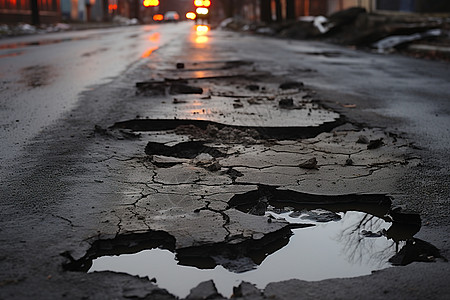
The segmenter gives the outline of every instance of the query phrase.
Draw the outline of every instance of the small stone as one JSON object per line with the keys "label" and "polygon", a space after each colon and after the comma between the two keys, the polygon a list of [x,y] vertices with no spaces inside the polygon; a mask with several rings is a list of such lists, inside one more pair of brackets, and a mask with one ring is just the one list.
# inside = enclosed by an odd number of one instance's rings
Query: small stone
{"label": "small stone", "polygon": [[221,296],[218,292],[214,283],[213,280],[209,280],[201,283],[196,287],[192,289],[186,299],[189,300],[211,299]]}
{"label": "small stone", "polygon": [[279,101],[279,105],[282,109],[283,108],[293,107],[294,103],[293,104],[293,99],[291,98],[287,98],[286,99],[282,99]]}
{"label": "small stone", "polygon": [[358,138],[358,141],[357,139],[356,143],[363,144],[369,144],[369,140],[366,136],[362,135],[361,134]]}
{"label": "small stone", "polygon": [[251,91],[258,91],[260,89],[259,85],[253,84],[249,84],[251,85],[247,85],[246,88],[247,89]]}
{"label": "small stone", "polygon": [[246,101],[251,105],[256,105],[260,104],[258,100],[254,98],[251,98]]}
{"label": "small stone", "polygon": [[290,89],[299,89],[303,88],[304,84],[301,82],[297,82],[293,81],[291,82],[287,82],[280,84],[279,88],[283,90]]}
{"label": "small stone", "polygon": [[243,281],[238,287],[233,287],[233,293],[232,298],[239,297],[260,297],[262,294],[260,290],[253,284],[246,282]]}
{"label": "small stone", "polygon": [[350,158],[348,158],[345,163],[345,166],[352,166],[354,163],[352,159]]}
{"label": "small stone", "polygon": [[311,158],[299,164],[300,169],[301,168],[308,169],[319,169],[316,158]]}
{"label": "small stone", "polygon": [[177,104],[186,103],[186,101],[184,100],[180,100],[176,98],[173,99],[173,104]]}
{"label": "small stone", "polygon": [[381,137],[380,139],[372,140],[370,140],[368,146],[367,144],[367,149],[376,149],[382,146],[383,144],[384,146],[383,140]]}

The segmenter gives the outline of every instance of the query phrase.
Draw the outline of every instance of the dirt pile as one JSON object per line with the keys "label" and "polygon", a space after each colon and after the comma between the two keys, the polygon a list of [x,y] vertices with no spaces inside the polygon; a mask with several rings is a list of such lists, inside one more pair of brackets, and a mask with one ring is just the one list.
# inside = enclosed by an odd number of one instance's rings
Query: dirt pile
{"label": "dirt pile", "polygon": [[319,40],[348,46],[352,46],[362,49],[370,49],[382,53],[398,52],[421,57],[446,60],[450,59],[450,16],[396,13],[369,13],[363,8],[355,7],[332,14],[328,17],[320,16],[301,17],[296,22],[278,23],[266,25],[246,24],[233,22],[227,23],[227,28],[235,30],[237,29],[254,33],[294,39],[306,39]]}

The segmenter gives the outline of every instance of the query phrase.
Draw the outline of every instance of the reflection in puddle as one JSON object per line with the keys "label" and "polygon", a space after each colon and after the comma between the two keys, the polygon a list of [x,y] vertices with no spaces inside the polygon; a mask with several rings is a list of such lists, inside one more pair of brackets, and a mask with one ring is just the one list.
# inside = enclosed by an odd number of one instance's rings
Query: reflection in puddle
{"label": "reflection in puddle", "polygon": [[15,52],[11,52],[4,54],[0,54],[0,58],[11,57],[22,55],[25,52],[23,51],[17,51]]}
{"label": "reflection in puddle", "polygon": [[[388,259],[396,254],[395,242],[386,238],[384,235],[391,225],[382,219],[362,212],[352,211],[332,213],[339,217],[329,221],[313,221],[309,218],[310,214],[321,214],[321,210],[315,210],[308,212],[301,212],[268,210],[266,214],[276,218],[284,218],[291,223],[312,224],[316,226],[294,229],[288,245],[268,256],[248,271],[236,273],[226,269],[227,264],[223,262],[223,257],[211,257],[218,263],[210,269],[200,269],[177,264],[176,255],[168,250],[155,249],[142,251],[135,254],[130,254],[115,256],[105,256],[95,259],[89,272],[107,270],[127,273],[152,278],[156,278],[158,286],[180,297],[188,295],[190,290],[201,282],[213,279],[219,292],[225,296],[231,296],[233,286],[237,286],[242,281],[254,283],[260,288],[264,288],[268,283],[295,278],[312,281],[330,278],[351,277],[370,274],[374,270],[386,268],[390,266]],[[243,260],[255,260],[250,257],[242,257]]]}
{"label": "reflection in puddle", "polygon": [[158,46],[154,46],[149,48],[141,55],[141,58],[146,58],[150,56],[154,51],[158,49]]}

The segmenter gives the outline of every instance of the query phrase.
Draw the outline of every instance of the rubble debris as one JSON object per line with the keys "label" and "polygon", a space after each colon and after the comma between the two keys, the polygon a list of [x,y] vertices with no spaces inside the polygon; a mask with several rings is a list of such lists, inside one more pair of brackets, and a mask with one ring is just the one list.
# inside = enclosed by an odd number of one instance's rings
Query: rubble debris
{"label": "rubble debris", "polygon": [[175,104],[180,104],[187,103],[187,101],[185,100],[181,100],[177,98],[174,98],[172,103]]}
{"label": "rubble debris", "polygon": [[245,175],[240,172],[230,167],[231,168],[229,168],[223,173],[226,174],[231,178],[234,183],[236,179],[236,178],[244,176]]}
{"label": "rubble debris", "polygon": [[283,90],[292,89],[299,89],[299,90],[303,88],[304,86],[305,85],[301,82],[291,81],[288,82],[280,83],[279,88]]}
{"label": "rubble debris", "polygon": [[233,106],[235,109],[239,108],[243,108],[244,107],[243,103],[239,102],[235,102],[234,101]]}
{"label": "rubble debris", "polygon": [[347,158],[345,164],[345,166],[350,166],[354,165],[354,163],[352,159],[351,158]]}
{"label": "rubble debris", "polygon": [[[353,194],[345,195],[327,196],[303,193],[291,190],[281,189],[271,186],[259,185],[257,190],[250,191],[242,194],[235,194],[228,202],[229,208],[234,208],[243,212],[247,213],[265,196],[270,205],[270,210],[275,212],[282,213],[282,211],[275,209],[285,209],[290,206],[289,210],[298,211],[302,211],[306,209],[316,209],[321,208],[336,212],[345,210],[351,206],[352,210],[360,210],[382,218],[385,218],[389,211],[391,206],[391,202],[390,198],[384,195],[372,195],[368,194],[360,195]],[[373,205],[373,209],[369,208]]]}
{"label": "rubble debris", "polygon": [[390,210],[389,215],[392,219],[395,222],[403,224],[415,225],[420,227],[421,225],[421,218],[419,214],[418,213],[407,210],[405,210],[400,207],[395,207]]}
{"label": "rubble debris", "polygon": [[369,140],[366,136],[362,135],[361,134],[358,138],[358,141],[357,139],[356,143],[363,144],[369,144]]}
{"label": "rubble debris", "polygon": [[263,196],[262,198],[258,199],[256,204],[250,209],[248,213],[254,215],[261,216],[265,215],[266,210],[268,206],[269,202],[267,198],[268,197]]}
{"label": "rubble debris", "polygon": [[329,17],[329,22],[333,24],[331,28],[338,29],[342,26],[343,26],[351,24],[356,21],[359,16],[366,13],[366,9],[365,8],[357,7],[352,7],[345,10],[342,10],[332,14]]}
{"label": "rubble debris", "polygon": [[447,261],[447,259],[442,256],[437,248],[431,244],[422,240],[415,238],[406,241],[406,243],[398,253],[388,260],[394,265],[404,266],[409,264],[413,262],[434,262],[437,258],[441,258],[442,260]]}
{"label": "rubble debris", "polygon": [[196,287],[192,289],[191,289],[190,293],[186,298],[186,300],[193,300],[214,299],[226,299],[220,294],[219,294],[213,280],[209,280],[201,283]]}
{"label": "rubble debris", "polygon": [[213,172],[221,170],[222,167],[218,161],[216,161],[214,157],[208,153],[200,153],[194,160],[196,166],[202,167],[207,170]]}
{"label": "rubble debris", "polygon": [[312,158],[307,160],[299,164],[300,169],[301,168],[308,169],[319,169],[319,167],[317,163],[317,159],[314,157]]}
{"label": "rubble debris", "polygon": [[254,84],[250,84],[246,86],[246,90],[247,89],[251,91],[259,91],[260,89],[259,85]]}
{"label": "rubble debris", "polygon": [[[252,24],[249,28],[256,33],[298,39],[310,39],[321,40],[338,44],[352,46],[364,49],[374,49],[382,54],[396,51],[417,57],[436,59],[449,60],[449,19],[445,15],[432,17],[421,14],[391,14],[367,12],[364,8],[353,7],[348,9],[339,11],[331,15],[327,18],[323,16],[311,16],[301,17],[297,21],[282,25],[275,23],[267,25]],[[228,22],[227,27],[235,30],[241,26],[237,20]]]}
{"label": "rubble debris", "polygon": [[204,142],[198,141],[191,141],[179,143],[173,146],[168,146],[164,144],[155,142],[148,142],[145,148],[145,153],[148,155],[162,155],[181,158],[188,158],[192,159],[196,157],[201,153],[207,153],[214,157],[224,157],[226,154],[215,148],[208,146],[206,146]]}
{"label": "rubble debris", "polygon": [[381,237],[383,236],[383,232],[379,231],[375,232],[373,232],[369,230],[362,230],[360,234],[364,237],[371,238],[376,238]]}
{"label": "rubble debris", "polygon": [[94,128],[94,133],[96,133],[106,137],[110,137],[114,138],[118,140],[129,140],[136,139],[140,138],[141,134],[139,133],[133,132],[132,130],[124,128],[104,128],[99,125],[95,125]]}
{"label": "rubble debris", "polygon": [[304,213],[305,214],[301,216],[301,219],[308,220],[314,220],[312,221],[323,223],[335,221],[339,221],[343,218],[341,216],[333,212],[321,209],[314,209],[316,210],[311,210]]}
{"label": "rubble debris", "polygon": [[170,157],[162,155],[153,155],[151,161],[155,166],[162,168],[168,168],[178,164],[186,163],[190,160],[182,158]]}
{"label": "rubble debris", "polygon": [[259,265],[271,254],[286,246],[292,233],[288,225],[278,230],[267,234],[257,239],[252,238],[241,240],[238,243],[229,241],[215,244],[207,244],[203,245],[177,249],[176,253],[176,257],[180,265],[191,266],[195,266],[204,269],[214,269],[217,265],[221,265],[226,269],[235,273],[241,273],[255,269]]}
{"label": "rubble debris", "polygon": [[199,87],[191,86],[186,84],[178,83],[172,83],[174,84],[170,85],[169,93],[172,94],[201,94],[203,93],[203,89]]}
{"label": "rubble debris", "polygon": [[243,297],[246,299],[252,299],[253,296],[256,300],[257,299],[261,298],[262,294],[261,290],[260,290],[253,284],[244,281],[243,280],[238,287],[233,287],[233,293],[232,298],[239,298]]}
{"label": "rubble debris", "polygon": [[154,95],[179,94],[203,94],[203,89],[199,87],[188,85],[185,80],[176,80],[178,81],[170,80],[165,80],[163,81],[153,81],[137,82],[136,84],[137,92],[135,93],[150,96]]}
{"label": "rubble debris", "polygon": [[375,149],[379,148],[384,145],[383,138],[378,138],[380,139],[370,140],[367,146],[367,149],[372,150],[370,149]]}
{"label": "rubble debris", "polygon": [[101,239],[94,241],[91,247],[84,256],[75,260],[70,252],[64,252],[60,254],[68,260],[63,265],[63,269],[69,271],[77,271],[86,272],[92,267],[92,260],[98,257],[108,255],[114,255],[118,253],[135,253],[147,249],[159,248],[174,251],[175,245],[175,238],[166,232],[154,230],[150,230],[145,233],[117,235],[114,239]]}
{"label": "rubble debris", "polygon": [[261,104],[257,98],[250,98],[246,101],[251,105],[257,105]]}
{"label": "rubble debris", "polygon": [[282,108],[290,108],[294,106],[294,103],[292,98],[287,98],[279,100],[279,107]]}

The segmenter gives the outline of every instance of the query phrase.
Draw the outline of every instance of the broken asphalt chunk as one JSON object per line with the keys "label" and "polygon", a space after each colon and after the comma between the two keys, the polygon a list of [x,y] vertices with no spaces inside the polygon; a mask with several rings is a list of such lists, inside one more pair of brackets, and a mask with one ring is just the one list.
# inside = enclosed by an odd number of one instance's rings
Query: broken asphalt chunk
{"label": "broken asphalt chunk", "polygon": [[236,298],[245,297],[245,299],[252,298],[250,297],[255,297],[255,299],[259,299],[262,295],[262,292],[253,284],[243,281],[238,287],[234,287],[233,289],[233,293],[232,298]]}
{"label": "broken asphalt chunk", "polygon": [[292,81],[290,82],[285,82],[279,85],[279,88],[283,90],[292,89],[302,89],[304,86],[305,85],[301,82]]}
{"label": "broken asphalt chunk", "polygon": [[334,212],[329,211],[321,209],[315,209],[317,210],[313,210],[306,212],[306,215],[300,217],[302,218],[300,219],[311,220],[322,223],[330,222],[335,221],[339,221],[343,218],[341,216]]}
{"label": "broken asphalt chunk", "polygon": [[221,294],[219,294],[213,280],[209,280],[201,283],[196,287],[192,289],[191,289],[190,293],[187,297],[186,300],[195,300],[216,299],[224,299]]}
{"label": "broken asphalt chunk", "polygon": [[319,166],[317,164],[317,160],[314,156],[314,158],[309,159],[299,164],[300,169],[301,168],[308,169],[319,169]]}
{"label": "broken asphalt chunk", "polygon": [[357,139],[356,143],[363,144],[369,144],[369,140],[366,136],[362,135],[361,134],[358,138],[358,141]]}
{"label": "broken asphalt chunk", "polygon": [[186,80],[165,80],[163,81],[153,81],[137,82],[136,85],[137,90],[137,94],[152,95],[178,94],[203,94],[203,89],[199,87],[188,85]]}
{"label": "broken asphalt chunk", "polygon": [[198,141],[191,141],[179,143],[173,146],[168,146],[164,144],[155,142],[148,142],[145,148],[145,153],[148,155],[162,155],[181,158],[187,158],[192,159],[196,157],[202,153],[207,153],[213,157],[223,157],[226,155],[215,148],[205,145],[204,142]]}
{"label": "broken asphalt chunk", "polygon": [[370,149],[375,149],[380,148],[383,144],[384,146],[383,140],[381,137],[380,139],[372,140],[370,140],[367,146],[367,149],[372,150]]}
{"label": "broken asphalt chunk", "polygon": [[284,108],[290,108],[294,106],[294,103],[292,98],[287,98],[285,99],[281,99],[279,102],[279,107]]}
{"label": "broken asphalt chunk", "polygon": [[259,85],[254,84],[250,84],[246,86],[246,89],[252,91],[259,91],[260,88]]}
{"label": "broken asphalt chunk", "polygon": [[203,93],[203,89],[199,87],[191,86],[186,84],[178,83],[174,83],[170,85],[169,93],[172,94],[201,94]]}
{"label": "broken asphalt chunk", "polygon": [[399,265],[404,266],[409,264],[413,262],[434,262],[436,258],[440,258],[447,261],[440,253],[439,249],[429,243],[419,239],[413,238],[414,239],[407,240],[406,243],[398,253],[388,260],[394,265]]}

